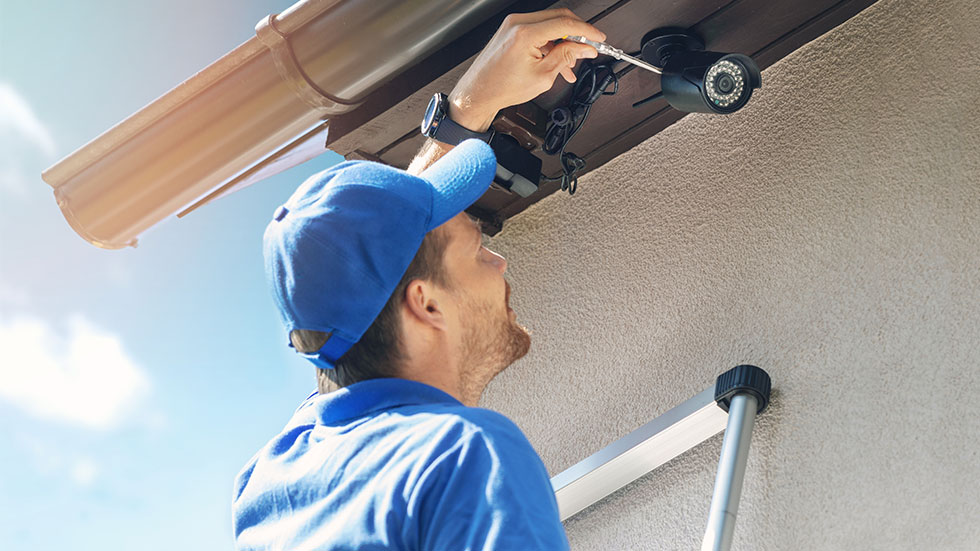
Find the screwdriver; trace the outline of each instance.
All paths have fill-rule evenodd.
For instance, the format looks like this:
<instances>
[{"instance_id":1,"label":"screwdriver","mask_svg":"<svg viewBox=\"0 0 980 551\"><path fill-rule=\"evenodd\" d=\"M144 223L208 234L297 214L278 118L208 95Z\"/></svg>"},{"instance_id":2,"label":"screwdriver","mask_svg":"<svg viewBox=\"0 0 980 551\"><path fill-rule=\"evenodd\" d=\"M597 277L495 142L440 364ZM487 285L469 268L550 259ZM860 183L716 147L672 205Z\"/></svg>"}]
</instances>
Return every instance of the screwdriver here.
<instances>
[{"instance_id":1,"label":"screwdriver","mask_svg":"<svg viewBox=\"0 0 980 551\"><path fill-rule=\"evenodd\" d=\"M616 59L630 63L634 65L658 74L662 74L662 69L652 65L642 60L625 53L621 50L603 42L599 42L588 39L583 36L573 35L564 37L563 40L567 40L588 45L594 48L602 55L607 55Z\"/></svg>"}]
</instances>

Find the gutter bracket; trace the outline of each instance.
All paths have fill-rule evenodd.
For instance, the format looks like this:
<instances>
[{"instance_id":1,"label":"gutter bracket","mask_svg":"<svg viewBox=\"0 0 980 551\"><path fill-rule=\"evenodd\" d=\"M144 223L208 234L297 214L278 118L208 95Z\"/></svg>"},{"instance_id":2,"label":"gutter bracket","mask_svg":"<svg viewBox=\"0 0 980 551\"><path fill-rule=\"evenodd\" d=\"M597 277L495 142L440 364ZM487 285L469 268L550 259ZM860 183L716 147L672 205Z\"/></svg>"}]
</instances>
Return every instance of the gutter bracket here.
<instances>
[{"instance_id":1,"label":"gutter bracket","mask_svg":"<svg viewBox=\"0 0 980 551\"><path fill-rule=\"evenodd\" d=\"M257 38L269 49L280 76L296 94L301 99L324 117L349 111L361 102L351 103L336 98L325 92L313 82L301 68L286 36L277 28L275 22L277 14L271 14L259 21L255 28Z\"/></svg>"}]
</instances>

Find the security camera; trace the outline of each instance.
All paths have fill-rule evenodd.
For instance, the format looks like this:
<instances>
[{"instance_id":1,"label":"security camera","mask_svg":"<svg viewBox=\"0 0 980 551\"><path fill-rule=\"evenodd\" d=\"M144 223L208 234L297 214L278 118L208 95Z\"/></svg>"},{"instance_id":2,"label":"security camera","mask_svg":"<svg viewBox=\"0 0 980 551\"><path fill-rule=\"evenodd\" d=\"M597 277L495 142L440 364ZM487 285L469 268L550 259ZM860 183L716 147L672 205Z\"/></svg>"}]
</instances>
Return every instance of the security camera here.
<instances>
[{"instance_id":1,"label":"security camera","mask_svg":"<svg viewBox=\"0 0 980 551\"><path fill-rule=\"evenodd\" d=\"M745 105L751 96L753 89L761 87L761 73L756 63L747 55L704 51L704 43L697 35L685 29L675 28L660 28L646 34L642 42L642 56L645 61L662 68L661 85L663 96L672 107L681 111L728 114L736 111Z\"/></svg>"}]
</instances>

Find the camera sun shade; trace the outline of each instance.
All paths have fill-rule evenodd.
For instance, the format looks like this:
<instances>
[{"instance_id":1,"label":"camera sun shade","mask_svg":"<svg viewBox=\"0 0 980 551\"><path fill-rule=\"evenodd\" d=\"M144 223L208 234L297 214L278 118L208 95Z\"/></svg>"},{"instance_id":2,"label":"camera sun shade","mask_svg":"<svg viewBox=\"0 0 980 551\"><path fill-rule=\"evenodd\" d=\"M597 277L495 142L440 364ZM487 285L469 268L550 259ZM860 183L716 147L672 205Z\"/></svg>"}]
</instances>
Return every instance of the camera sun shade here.
<instances>
[{"instance_id":1,"label":"camera sun shade","mask_svg":"<svg viewBox=\"0 0 980 551\"><path fill-rule=\"evenodd\" d=\"M752 90L761 86L761 73L756 63L746 55L704 51L704 42L695 34L685 29L675 28L662 28L649 32L643 37L642 55L645 60L662 68L661 87L664 96L672 107L681 111L728 114L738 110L746 104L751 96Z\"/></svg>"}]
</instances>

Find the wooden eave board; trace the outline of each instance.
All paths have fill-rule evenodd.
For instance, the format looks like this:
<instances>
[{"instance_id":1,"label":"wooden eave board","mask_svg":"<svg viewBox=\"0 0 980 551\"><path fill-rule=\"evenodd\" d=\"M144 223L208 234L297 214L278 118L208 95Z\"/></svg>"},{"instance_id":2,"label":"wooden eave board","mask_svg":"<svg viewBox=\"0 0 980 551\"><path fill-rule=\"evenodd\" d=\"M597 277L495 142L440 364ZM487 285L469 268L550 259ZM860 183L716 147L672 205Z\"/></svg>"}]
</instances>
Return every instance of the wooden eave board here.
<instances>
[{"instance_id":1,"label":"wooden eave board","mask_svg":"<svg viewBox=\"0 0 980 551\"><path fill-rule=\"evenodd\" d=\"M705 40L707 50L749 54L763 69L863 10L875 0L623 0L619 2L571 1L551 5L568 7L604 31L610 44L630 52L638 52L643 35L656 27L675 26L691 28ZM449 92L474 55L488 39L504 13L419 64L391 85L383 88L361 108L331 123L331 131L343 134L327 145L346 157L356 151L395 166L406 167L424 141L417 128L429 98L434 92ZM671 108L663 98L635 108L631 104L660 91L659 76L618 62L619 92L613 96L602 96L593 106L588 121L566 148L587 160L586 174L664 129L686 115ZM558 182L543 182L539 190L526 199L493 186L470 211L483 219L488 233L495 233L505 221L559 188ZM534 101L546 111L561 104L571 87L559 78L554 88ZM553 178L561 173L557 158L534 151L543 161L542 174ZM549 6L547 2L516 2L508 11L528 11ZM762 88L754 94L765 94L765 76Z\"/></svg>"}]
</instances>

